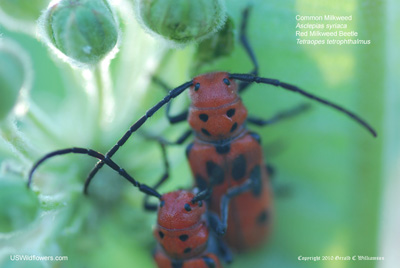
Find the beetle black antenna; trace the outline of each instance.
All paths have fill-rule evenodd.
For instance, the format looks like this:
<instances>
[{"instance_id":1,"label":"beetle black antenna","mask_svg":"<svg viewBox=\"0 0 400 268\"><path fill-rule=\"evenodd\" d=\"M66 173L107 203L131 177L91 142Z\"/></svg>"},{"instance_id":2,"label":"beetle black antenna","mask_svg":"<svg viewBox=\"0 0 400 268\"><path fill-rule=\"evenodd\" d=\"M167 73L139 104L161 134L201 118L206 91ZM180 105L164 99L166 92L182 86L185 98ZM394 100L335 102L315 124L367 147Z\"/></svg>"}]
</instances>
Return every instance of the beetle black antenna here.
<instances>
[{"instance_id":1,"label":"beetle black antenna","mask_svg":"<svg viewBox=\"0 0 400 268\"><path fill-rule=\"evenodd\" d=\"M255 55L253 50L250 45L247 38L247 27L248 19L251 8L249 5L243 12L242 15L242 23L240 29L240 40L246 52L250 58L254 68L250 73L254 75L258 75L259 67L258 62Z\"/></svg>"},{"instance_id":2,"label":"beetle black antenna","mask_svg":"<svg viewBox=\"0 0 400 268\"><path fill-rule=\"evenodd\" d=\"M189 81L168 92L166 96L154 106L147 111L141 118L134 123L116 144L106 153L105 158L110 159L123 144L128 140L130 136L140 128L147 120L149 118L162 107L166 104L172 99L179 95L188 88L193 85L193 81ZM88 187L92 179L100 168L104 165L104 160L99 160L91 171L86 179L84 187L84 193L87 194L88 192Z\"/></svg>"},{"instance_id":3,"label":"beetle black antenna","mask_svg":"<svg viewBox=\"0 0 400 268\"><path fill-rule=\"evenodd\" d=\"M130 182L142 192L146 194L146 195L150 195L158 198L159 200L162 196L154 189L144 184L139 183L122 168L109 158L100 153L90 149L74 147L55 151L47 154L37 161L30 171L27 186L30 187L32 180L33 174L38 167L45 161L55 156L67 154L71 153L76 154L83 154L91 156L100 160L105 164L112 168L112 169L116 171L123 177Z\"/></svg>"},{"instance_id":4,"label":"beetle black antenna","mask_svg":"<svg viewBox=\"0 0 400 268\"><path fill-rule=\"evenodd\" d=\"M192 203L193 203L209 199L211 197L213 189L211 188L213 187L209 187L204 190L200 191L194 198L193 196Z\"/></svg>"},{"instance_id":5,"label":"beetle black antenna","mask_svg":"<svg viewBox=\"0 0 400 268\"><path fill-rule=\"evenodd\" d=\"M290 91L298 93L308 98L324 104L344 113L357 122L365 128L375 137L377 136L376 131L365 121L355 114L340 106L331 102L316 96L305 91L293 85L285 83L275 79L265 78L260 77L249 74L229 74L229 78L236 79L242 81L251 83L252 82L272 85L283 88Z\"/></svg>"}]
</instances>

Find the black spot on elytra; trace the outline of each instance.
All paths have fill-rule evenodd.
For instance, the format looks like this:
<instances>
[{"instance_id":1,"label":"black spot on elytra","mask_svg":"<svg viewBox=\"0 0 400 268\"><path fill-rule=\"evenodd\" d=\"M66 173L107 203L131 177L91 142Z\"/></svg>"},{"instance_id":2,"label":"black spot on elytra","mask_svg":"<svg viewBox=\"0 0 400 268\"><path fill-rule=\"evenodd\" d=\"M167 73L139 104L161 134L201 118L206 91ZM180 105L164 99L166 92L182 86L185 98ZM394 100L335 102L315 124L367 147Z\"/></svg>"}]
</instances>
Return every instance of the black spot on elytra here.
<instances>
[{"instance_id":1,"label":"black spot on elytra","mask_svg":"<svg viewBox=\"0 0 400 268\"><path fill-rule=\"evenodd\" d=\"M250 177L250 178L253 182L253 184L252 191L254 196L259 197L261 193L262 189L261 170L260 166L258 165L256 166L255 166L251 172Z\"/></svg>"},{"instance_id":2,"label":"black spot on elytra","mask_svg":"<svg viewBox=\"0 0 400 268\"><path fill-rule=\"evenodd\" d=\"M252 132L248 133L260 144L261 144L261 137L256 133Z\"/></svg>"},{"instance_id":3,"label":"black spot on elytra","mask_svg":"<svg viewBox=\"0 0 400 268\"><path fill-rule=\"evenodd\" d=\"M204 256L202 257L204 262L207 266L209 268L215 268L216 266L215 261L211 258L207 256Z\"/></svg>"},{"instance_id":4,"label":"black spot on elytra","mask_svg":"<svg viewBox=\"0 0 400 268\"><path fill-rule=\"evenodd\" d=\"M228 144L220 145L215 145L216 152L219 154L226 154L230 152L230 143L226 143Z\"/></svg>"},{"instance_id":5,"label":"black spot on elytra","mask_svg":"<svg viewBox=\"0 0 400 268\"><path fill-rule=\"evenodd\" d=\"M185 248L183 252L184 253L190 253L192 250L192 248L188 247L190 248Z\"/></svg>"},{"instance_id":6,"label":"black spot on elytra","mask_svg":"<svg viewBox=\"0 0 400 268\"><path fill-rule=\"evenodd\" d=\"M233 179L237 181L241 179L245 176L247 168L247 164L245 156L242 154L240 155L234 159L233 163L232 174Z\"/></svg>"},{"instance_id":7,"label":"black spot on elytra","mask_svg":"<svg viewBox=\"0 0 400 268\"><path fill-rule=\"evenodd\" d=\"M200 84L198 83L196 83L194 89L196 91L198 91L200 87Z\"/></svg>"},{"instance_id":8,"label":"black spot on elytra","mask_svg":"<svg viewBox=\"0 0 400 268\"><path fill-rule=\"evenodd\" d=\"M268 212L269 211L265 210L263 211L258 215L256 220L258 224L263 225L267 223L269 217L268 216Z\"/></svg>"},{"instance_id":9,"label":"black spot on elytra","mask_svg":"<svg viewBox=\"0 0 400 268\"><path fill-rule=\"evenodd\" d=\"M238 125L236 121L232 126L230 130L231 133L235 131L236 130Z\"/></svg>"},{"instance_id":10,"label":"black spot on elytra","mask_svg":"<svg viewBox=\"0 0 400 268\"><path fill-rule=\"evenodd\" d=\"M159 235L162 240L164 237L164 233L161 231L159 231Z\"/></svg>"},{"instance_id":11,"label":"black spot on elytra","mask_svg":"<svg viewBox=\"0 0 400 268\"><path fill-rule=\"evenodd\" d=\"M198 175L200 174L196 175L195 180L196 178L196 184L200 191L201 191L205 190L208 186L208 184L206 180L200 175Z\"/></svg>"},{"instance_id":12,"label":"black spot on elytra","mask_svg":"<svg viewBox=\"0 0 400 268\"><path fill-rule=\"evenodd\" d=\"M229 109L226 113L227 116L231 118L232 117L233 117L235 113L235 109Z\"/></svg>"},{"instance_id":13,"label":"black spot on elytra","mask_svg":"<svg viewBox=\"0 0 400 268\"><path fill-rule=\"evenodd\" d=\"M180 235L179 238L181 241L185 241L190 237L188 235L184 234L185 235Z\"/></svg>"},{"instance_id":14,"label":"black spot on elytra","mask_svg":"<svg viewBox=\"0 0 400 268\"><path fill-rule=\"evenodd\" d=\"M206 162L206 167L207 173L210 179L212 185L218 185L223 183L224 179L224 171L222 167L211 161L207 161L209 162Z\"/></svg>"},{"instance_id":15,"label":"black spot on elytra","mask_svg":"<svg viewBox=\"0 0 400 268\"><path fill-rule=\"evenodd\" d=\"M208 135L206 136L211 136L211 135L206 129L202 128L201 130L203 134Z\"/></svg>"},{"instance_id":16,"label":"black spot on elytra","mask_svg":"<svg viewBox=\"0 0 400 268\"><path fill-rule=\"evenodd\" d=\"M189 212L191 211L191 209L190 205L186 203L184 206L185 210Z\"/></svg>"},{"instance_id":17,"label":"black spot on elytra","mask_svg":"<svg viewBox=\"0 0 400 268\"><path fill-rule=\"evenodd\" d=\"M191 150L194 144L192 143L190 143L186 148L186 155L188 159Z\"/></svg>"},{"instance_id":18,"label":"black spot on elytra","mask_svg":"<svg viewBox=\"0 0 400 268\"><path fill-rule=\"evenodd\" d=\"M200 120L204 121L202 122L207 122L208 120L208 115L206 114L200 114L199 116Z\"/></svg>"},{"instance_id":19,"label":"black spot on elytra","mask_svg":"<svg viewBox=\"0 0 400 268\"><path fill-rule=\"evenodd\" d=\"M181 260L177 260L173 259L171 261L172 268L182 268L184 263L185 262Z\"/></svg>"}]
</instances>

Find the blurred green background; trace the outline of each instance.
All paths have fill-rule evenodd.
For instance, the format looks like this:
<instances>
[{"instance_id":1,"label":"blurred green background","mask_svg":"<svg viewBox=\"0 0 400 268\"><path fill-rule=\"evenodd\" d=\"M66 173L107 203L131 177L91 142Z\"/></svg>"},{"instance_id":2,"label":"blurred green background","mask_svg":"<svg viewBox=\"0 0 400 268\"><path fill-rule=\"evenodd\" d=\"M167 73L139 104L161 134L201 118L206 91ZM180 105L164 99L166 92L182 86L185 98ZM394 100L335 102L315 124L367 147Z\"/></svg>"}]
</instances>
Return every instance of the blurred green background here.
<instances>
[{"instance_id":1,"label":"blurred green background","mask_svg":"<svg viewBox=\"0 0 400 268\"><path fill-rule=\"evenodd\" d=\"M261 248L236 257L231 267L400 267L399 226L398 196L400 172L400 96L399 87L399 4L394 0L379 1L363 0L316 1L311 0L271 1L254 0L247 34L260 64L260 75L295 84L308 91L342 105L362 116L377 129L378 138L374 138L348 118L315 102L311 110L297 118L264 128L251 128L261 135L266 159L277 168L276 183L290 187L291 195L275 199L276 214L274 231L268 242ZM150 82L151 75L156 74L174 88L193 77L195 44L182 49L169 49L163 42L148 35L135 21L131 1L119 1L115 6L122 34L120 49L110 64L108 73L106 64L94 72L71 66L52 53L35 35L35 20L48 1L35 1L29 16L10 10L6 1L0 1L0 39L8 39L19 45L31 58L31 87L28 99L29 109L21 115L13 115L1 123L0 153L1 168L0 193L0 267L155 267L151 255L155 243L151 232L156 216L143 211L141 194L105 166L94 179L89 196L82 195L83 181L96 161L85 156L64 156L46 162L34 176L33 191L26 189L27 174L34 161L50 151L73 146L91 148L105 153L142 114L164 96L164 91ZM371 45L300 46L296 44L295 29L295 15L353 15L353 20L348 26L359 32L359 39L371 39ZM138 133L112 158L139 181L152 185L162 173L162 159L156 143L148 141ZM277 112L304 102L311 102L295 94L264 85L254 85L242 95L250 114L266 118ZM172 170L170 179L160 192L192 187L191 175L184 154L185 146L167 148ZM248 72L253 66L236 40L233 54L204 65L196 73L218 70L240 73ZM189 127L185 124L169 127L162 110L142 128L148 133L173 139ZM299 261L298 256L355 256L384 257L385 261ZM68 262L11 261L10 255L68 256ZM238 30L242 10L248 5L247 1L227 1L226 8ZM184 94L174 101L173 110L177 111L188 105L188 97Z\"/></svg>"}]
</instances>

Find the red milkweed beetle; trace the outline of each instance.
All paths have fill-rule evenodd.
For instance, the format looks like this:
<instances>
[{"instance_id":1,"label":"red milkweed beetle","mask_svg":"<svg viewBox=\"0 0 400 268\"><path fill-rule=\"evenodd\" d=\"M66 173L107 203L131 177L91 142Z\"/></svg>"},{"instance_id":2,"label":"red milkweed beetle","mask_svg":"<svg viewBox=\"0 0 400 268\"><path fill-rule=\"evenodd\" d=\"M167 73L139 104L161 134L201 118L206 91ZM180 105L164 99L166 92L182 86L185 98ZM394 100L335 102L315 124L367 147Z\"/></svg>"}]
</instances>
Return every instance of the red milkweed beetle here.
<instances>
[{"instance_id":1,"label":"red milkweed beetle","mask_svg":"<svg viewBox=\"0 0 400 268\"><path fill-rule=\"evenodd\" d=\"M54 151L39 159L29 172L28 187L30 186L34 172L44 161L55 156L67 154L71 153L76 154L84 154L104 161L104 163L116 171L123 177L130 182L148 197L151 196L158 198L160 202L157 205L149 203L147 197L145 200L145 210L158 211L157 223L153 233L158 243L154 254L154 258L159 268L173 268L177 267L186 268L222 268L218 255L216 254L223 253L226 261L230 262L231 258L229 250L222 244L218 244L215 237L210 237L209 232L206 214L206 206L200 198L194 201L195 194L189 191L181 190L170 192L163 195L159 194L155 188L159 186L168 176L168 163L166 159L165 149L162 144L164 161L166 169L165 173L159 183L153 188L138 182L123 169L110 159L100 153L90 149L80 148L75 147Z\"/></svg>"},{"instance_id":2,"label":"red milkweed beetle","mask_svg":"<svg viewBox=\"0 0 400 268\"><path fill-rule=\"evenodd\" d=\"M294 85L282 82L278 80L258 76L258 63L245 35L248 15L248 8L243 13L243 21L241 27L240 40L246 52L254 65L254 69L248 74L238 74L223 72L217 72L200 75L170 91L166 96L142 116L105 155L106 159L110 159L129 138L135 132L156 112L167 103L167 116L170 123L178 123L187 120L192 129L184 133L174 144L182 144L190 135L194 134L194 142L186 149L193 175L196 179L196 184L202 191L198 196L211 195L208 208L222 217L222 223L216 223L220 234L227 232L226 239L229 245L240 251L257 245L263 240L267 233L270 222L271 204L271 196L267 173L264 163L258 135L250 132L245 127L246 123L262 126L266 126L295 113L296 109L281 113L267 120L247 116L247 111L238 94L244 91L252 82L271 85L297 93L303 96L328 106L345 114L363 127L376 137L376 132L368 123L352 112L336 104L307 92ZM191 105L189 109L175 116L170 115L170 101L189 88ZM87 194L88 187L93 177L104 164L106 160L99 160L86 179L84 190Z\"/></svg>"},{"instance_id":3,"label":"red milkweed beetle","mask_svg":"<svg viewBox=\"0 0 400 268\"><path fill-rule=\"evenodd\" d=\"M191 267L207 268L214 267L222 267L216 254L212 253L206 249L209 245L209 230L207 227L205 214L206 212L206 206L202 204L202 201L197 202L193 202L194 194L187 191L180 190L162 195L158 212L157 225L154 231L154 236L158 242L158 246L155 251L154 256L155 260L160 268Z\"/></svg>"}]
</instances>

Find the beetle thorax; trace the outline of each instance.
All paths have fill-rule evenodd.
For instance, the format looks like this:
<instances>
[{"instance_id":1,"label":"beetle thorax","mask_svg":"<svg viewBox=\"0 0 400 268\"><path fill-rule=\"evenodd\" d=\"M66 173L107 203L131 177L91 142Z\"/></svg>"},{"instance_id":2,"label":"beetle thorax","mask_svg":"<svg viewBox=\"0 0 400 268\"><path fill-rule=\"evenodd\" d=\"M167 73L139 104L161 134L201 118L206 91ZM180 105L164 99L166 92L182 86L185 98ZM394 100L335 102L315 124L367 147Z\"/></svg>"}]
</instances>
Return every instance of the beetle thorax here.
<instances>
[{"instance_id":1,"label":"beetle thorax","mask_svg":"<svg viewBox=\"0 0 400 268\"><path fill-rule=\"evenodd\" d=\"M189 111L188 121L192 128L201 139L209 141L218 141L231 138L238 135L243 129L243 124L247 117L247 111L242 102L238 94L237 85L235 81L230 79L228 73L218 72L216 73L211 73L199 76L193 79L193 85L190 90L191 105Z\"/></svg>"},{"instance_id":2,"label":"beetle thorax","mask_svg":"<svg viewBox=\"0 0 400 268\"><path fill-rule=\"evenodd\" d=\"M154 235L166 254L175 259L188 259L201 253L206 249L208 238L208 231L205 219L206 206L200 202L192 203L191 200L195 197L193 193L185 191L176 191L162 195L158 216L157 226L154 230Z\"/></svg>"}]
</instances>

